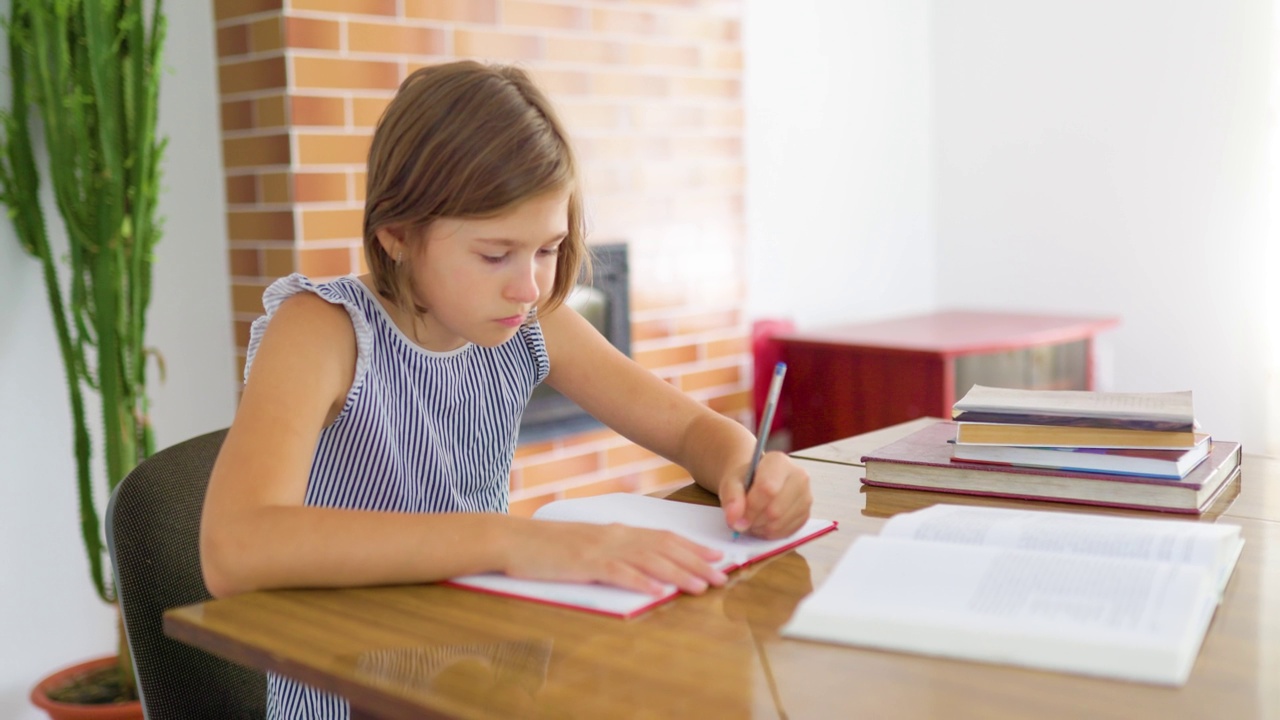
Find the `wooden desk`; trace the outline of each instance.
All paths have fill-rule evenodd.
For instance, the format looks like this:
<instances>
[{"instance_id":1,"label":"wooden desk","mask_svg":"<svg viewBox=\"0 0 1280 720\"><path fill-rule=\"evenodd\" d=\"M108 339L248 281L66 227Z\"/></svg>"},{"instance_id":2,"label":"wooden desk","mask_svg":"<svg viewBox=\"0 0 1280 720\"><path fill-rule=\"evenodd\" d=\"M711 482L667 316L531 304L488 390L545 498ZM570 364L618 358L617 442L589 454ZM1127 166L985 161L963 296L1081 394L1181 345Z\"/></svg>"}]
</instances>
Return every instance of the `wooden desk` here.
<instances>
[{"instance_id":1,"label":"wooden desk","mask_svg":"<svg viewBox=\"0 0 1280 720\"><path fill-rule=\"evenodd\" d=\"M1073 317L984 312L948 311L924 315L783 334L775 338L789 367L783 395L788 406L793 447L810 447L900 423L924 415L949 416L953 403L975 384L1040 389L1094 389L1093 340L1097 333L1119 324L1115 317Z\"/></svg>"},{"instance_id":2,"label":"wooden desk","mask_svg":"<svg viewBox=\"0 0 1280 720\"><path fill-rule=\"evenodd\" d=\"M703 718L842 717L907 718L1280 718L1280 493L1280 462L1247 455L1240 494L1214 517L1242 525L1247 544L1186 685L1177 689L784 639L777 632L798 604L824 577L857 534L877 532L889 515L940 501L1086 511L1078 506L996 500L861 486L859 466L802 459L812 476L815 492L814 516L839 520L841 530L733 576L728 587L670 602L632 622L436 586L254 593L168 612L164 622L169 635L245 665L283 673L350 698L359 717ZM674 494L680 500L713 503L714 498L692 485Z\"/></svg>"}]
</instances>

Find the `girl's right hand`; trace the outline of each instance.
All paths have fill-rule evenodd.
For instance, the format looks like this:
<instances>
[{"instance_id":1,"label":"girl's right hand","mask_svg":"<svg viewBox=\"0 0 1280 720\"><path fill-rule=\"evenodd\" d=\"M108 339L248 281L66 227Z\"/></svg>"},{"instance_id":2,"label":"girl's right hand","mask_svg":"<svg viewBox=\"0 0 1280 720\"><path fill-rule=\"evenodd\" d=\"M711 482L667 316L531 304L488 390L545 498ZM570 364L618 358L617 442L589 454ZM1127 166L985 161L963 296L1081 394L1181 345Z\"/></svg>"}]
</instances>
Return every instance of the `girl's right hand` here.
<instances>
[{"instance_id":1,"label":"girl's right hand","mask_svg":"<svg viewBox=\"0 0 1280 720\"><path fill-rule=\"evenodd\" d=\"M516 522L506 550L505 574L519 578L558 581L602 583L654 595L662 595L664 585L674 585L687 593L699 594L711 586L722 586L726 581L725 574L710 564L723 558L721 552L695 543L671 532L611 524L606 525L555 521L521 520Z\"/></svg>"}]
</instances>

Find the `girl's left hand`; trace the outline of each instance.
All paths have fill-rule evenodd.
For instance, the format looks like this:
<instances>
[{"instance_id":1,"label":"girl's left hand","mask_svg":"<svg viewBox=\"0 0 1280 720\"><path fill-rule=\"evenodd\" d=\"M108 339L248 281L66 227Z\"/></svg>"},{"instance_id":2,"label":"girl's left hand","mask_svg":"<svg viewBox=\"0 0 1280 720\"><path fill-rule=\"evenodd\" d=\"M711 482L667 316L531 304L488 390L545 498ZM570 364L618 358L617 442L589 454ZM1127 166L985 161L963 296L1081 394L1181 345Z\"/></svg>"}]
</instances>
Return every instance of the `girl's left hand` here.
<instances>
[{"instance_id":1,"label":"girl's left hand","mask_svg":"<svg viewBox=\"0 0 1280 720\"><path fill-rule=\"evenodd\" d=\"M726 522L732 529L766 539L782 538L795 532L809 519L812 500L808 473L784 453L775 451L764 454L758 466L750 491L745 493L743 485L745 470L737 477L726 477L719 485L719 495Z\"/></svg>"}]
</instances>

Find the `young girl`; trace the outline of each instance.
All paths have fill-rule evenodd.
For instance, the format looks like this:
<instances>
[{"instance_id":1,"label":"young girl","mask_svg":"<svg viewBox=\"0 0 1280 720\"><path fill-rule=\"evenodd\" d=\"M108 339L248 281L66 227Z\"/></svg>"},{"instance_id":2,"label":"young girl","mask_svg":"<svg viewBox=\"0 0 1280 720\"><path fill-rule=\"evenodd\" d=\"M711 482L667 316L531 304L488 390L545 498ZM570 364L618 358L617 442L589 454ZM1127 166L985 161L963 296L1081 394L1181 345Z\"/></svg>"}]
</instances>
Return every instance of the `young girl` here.
<instances>
[{"instance_id":1,"label":"young girl","mask_svg":"<svg viewBox=\"0 0 1280 720\"><path fill-rule=\"evenodd\" d=\"M315 285L298 274L278 280L263 295L267 313L252 326L243 396L210 480L202 524L201 553L206 585L216 597L267 588L349 586L428 582L492 570L524 578L605 583L652 593L666 582L696 594L727 579L711 565L720 554L669 533L617 526L537 521L507 516L508 481L519 419L533 387L544 380L618 432L686 468L700 485L719 495L728 526L769 539L793 533L807 519L811 501L807 474L780 452L765 455L748 494L742 487L755 442L746 428L697 404L614 349L586 320L564 304L587 253L575 163L564 131L545 98L519 69L460 62L421 69L407 78L379 122L370 151L363 241L369 273ZM269 677L269 717L345 717L345 702L277 676Z\"/></svg>"}]
</instances>

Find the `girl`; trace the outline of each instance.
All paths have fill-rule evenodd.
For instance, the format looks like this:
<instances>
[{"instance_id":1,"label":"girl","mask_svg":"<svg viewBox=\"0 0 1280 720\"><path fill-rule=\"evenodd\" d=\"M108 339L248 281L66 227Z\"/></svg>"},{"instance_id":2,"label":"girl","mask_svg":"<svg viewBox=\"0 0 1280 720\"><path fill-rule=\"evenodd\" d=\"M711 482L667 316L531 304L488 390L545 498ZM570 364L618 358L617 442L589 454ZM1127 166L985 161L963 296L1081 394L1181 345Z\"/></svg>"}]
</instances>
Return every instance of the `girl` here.
<instances>
[{"instance_id":1,"label":"girl","mask_svg":"<svg viewBox=\"0 0 1280 720\"><path fill-rule=\"evenodd\" d=\"M509 473L520 415L534 386L543 380L625 436L686 468L700 485L719 495L729 527L768 538L790 535L807 519L811 502L807 474L780 452L764 456L749 494L742 487L755 442L748 430L694 402L614 349L587 321L563 303L587 254L575 163L564 131L545 98L520 69L461 62L420 69L408 77L378 123L369 156L363 247L370 273L317 285L297 274L275 282L263 295L267 313L252 326L243 396L211 477L203 514L201 557L207 586L216 597L266 588L351 586L426 582L493 570L524 578L605 583L654 593L666 582L694 594L726 582L712 564L720 554L671 534L618 526L545 522L506 516ZM343 717L346 703L273 675L269 678L269 717Z\"/></svg>"}]
</instances>

